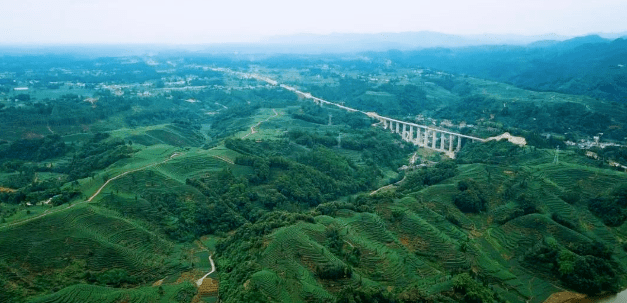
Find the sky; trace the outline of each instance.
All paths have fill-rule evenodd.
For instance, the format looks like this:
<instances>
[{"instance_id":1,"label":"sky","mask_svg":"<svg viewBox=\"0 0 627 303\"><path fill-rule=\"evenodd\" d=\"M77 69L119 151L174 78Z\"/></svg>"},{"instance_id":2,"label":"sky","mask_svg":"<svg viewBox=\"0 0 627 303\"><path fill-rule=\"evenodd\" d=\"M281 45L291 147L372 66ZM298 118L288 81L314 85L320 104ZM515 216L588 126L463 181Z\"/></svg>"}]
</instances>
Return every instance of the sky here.
<instances>
[{"instance_id":1,"label":"sky","mask_svg":"<svg viewBox=\"0 0 627 303\"><path fill-rule=\"evenodd\" d=\"M617 33L627 31L627 0L483 0L477 1L423 0L361 0L357 1L327 0L263 0L253 1L231 0L53 0L0 0L0 44L160 43L169 44L187 44L257 42L274 35L349 33L370 33L428 31L462 35L473 34L504 34L537 35L552 33L567 36L579 36L590 33Z\"/></svg>"}]
</instances>

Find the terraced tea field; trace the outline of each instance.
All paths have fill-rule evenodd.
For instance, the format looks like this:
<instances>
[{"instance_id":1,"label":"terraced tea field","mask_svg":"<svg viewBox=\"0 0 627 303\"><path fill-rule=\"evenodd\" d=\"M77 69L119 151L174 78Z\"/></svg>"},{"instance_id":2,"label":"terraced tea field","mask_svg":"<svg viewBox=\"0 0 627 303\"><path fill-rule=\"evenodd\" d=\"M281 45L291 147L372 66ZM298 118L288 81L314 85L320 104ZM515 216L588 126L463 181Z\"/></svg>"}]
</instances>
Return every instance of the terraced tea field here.
<instances>
[{"instance_id":1,"label":"terraced tea field","mask_svg":"<svg viewBox=\"0 0 627 303\"><path fill-rule=\"evenodd\" d=\"M138 303L143 302L168 302L179 301L183 299L191 300L196 292L195 287L190 283L183 283L176 285L165 285L161 288L155 287L143 287L136 289L116 289L105 287L90 285L77 285L66 288L54 294L36 298L31 301L34 303L56 303L101 302L105 303L126 302L134 302Z\"/></svg>"},{"instance_id":2,"label":"terraced tea field","mask_svg":"<svg viewBox=\"0 0 627 303\"><path fill-rule=\"evenodd\" d=\"M492 289L511 302L540 302L565 287L557 279L547 274L546 270L527 265L523 260L537 243L553 241L561 247L591 246L595 240L608 244L617 260L625 260L627 254L621 248L623 230L607 227L584 207L563 201L564 193L576 190L582 199L593 198L601 188L611 189L618 184L627 184L627 174L580 164L578 157L571 156L557 164L551 164L550 152L538 151L548 156L539 158L528 157L524 166L502 166L482 164L459 165L457 175L436 185L422 188L414 192L394 195L396 187L369 196L393 196L389 202L377 202L374 213L338 209L334 216L317 215L314 223L299 223L278 229L265 237L256 259L262 269L252 275L246 285L253 285L272 301L304 302L312 298L322 300L341 289L371 285L392 289L416 287L428 295L448 291L452 288L451 272L470 271L491 281ZM471 180L484 185L482 189L488 205L487 211L476 214L465 214L459 211L454 202L455 197L460 191L456 185L463 180ZM329 280L320 277L316 272L323 267L346 267L351 269L352 277ZM520 194L535 195L538 209L535 213L521 214L515 199ZM574 223L574 227L566 226L552 219L554 213ZM340 244L330 244L329 230L338 230ZM513 189L519 193L508 197ZM221 275L222 279L229 280L228 275Z\"/></svg>"}]
</instances>

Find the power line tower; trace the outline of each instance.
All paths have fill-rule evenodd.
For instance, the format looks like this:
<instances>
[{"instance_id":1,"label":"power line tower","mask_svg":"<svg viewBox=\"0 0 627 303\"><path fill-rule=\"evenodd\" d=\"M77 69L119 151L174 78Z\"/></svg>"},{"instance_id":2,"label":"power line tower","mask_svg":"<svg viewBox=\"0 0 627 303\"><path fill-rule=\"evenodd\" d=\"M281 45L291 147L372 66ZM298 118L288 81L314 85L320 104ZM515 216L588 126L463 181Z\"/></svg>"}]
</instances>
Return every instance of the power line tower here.
<instances>
[{"instance_id":1,"label":"power line tower","mask_svg":"<svg viewBox=\"0 0 627 303\"><path fill-rule=\"evenodd\" d=\"M329 114L329 118L328 125L332 125L332 114Z\"/></svg>"},{"instance_id":2,"label":"power line tower","mask_svg":"<svg viewBox=\"0 0 627 303\"><path fill-rule=\"evenodd\" d=\"M553 162L554 164L558 164L559 160L559 144L556 148Z\"/></svg>"}]
</instances>

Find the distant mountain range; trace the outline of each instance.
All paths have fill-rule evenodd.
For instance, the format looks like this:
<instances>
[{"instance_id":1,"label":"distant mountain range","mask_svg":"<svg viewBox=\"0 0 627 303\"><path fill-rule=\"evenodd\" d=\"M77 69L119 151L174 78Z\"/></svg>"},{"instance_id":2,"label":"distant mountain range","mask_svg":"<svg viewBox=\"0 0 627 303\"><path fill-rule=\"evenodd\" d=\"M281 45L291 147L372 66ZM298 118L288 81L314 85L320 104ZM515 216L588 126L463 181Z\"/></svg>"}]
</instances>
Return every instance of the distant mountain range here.
<instances>
[{"instance_id":1,"label":"distant mountain range","mask_svg":"<svg viewBox=\"0 0 627 303\"><path fill-rule=\"evenodd\" d=\"M355 33L335 33L326 35L310 34L301 34L278 36L272 36L253 43L224 43L185 45L147 44L134 44L114 45L110 44L84 45L0 45L0 55L9 53L14 54L23 53L25 49L31 54L54 53L77 53L82 54L119 56L147 54L153 52L167 53L172 52L211 53L263 54L287 53L300 54L349 53L371 51L386 51L394 49L403 51L433 48L456 48L476 46L499 45L532 46L549 46L565 41L578 45L582 41L589 43L607 42L622 37L627 39L627 32L617 33L600 33L582 37L575 37L553 34L533 35L497 34L458 35L426 31L418 32L384 33L363 34Z\"/></svg>"},{"instance_id":2,"label":"distant mountain range","mask_svg":"<svg viewBox=\"0 0 627 303\"><path fill-rule=\"evenodd\" d=\"M360 54L373 58L385 59L409 67L417 66L433 68L457 74L464 74L513 84L527 89L556 91L574 94L583 94L602 99L627 103L627 32L609 34L605 33L576 37L569 37L552 34L531 36L494 34L476 35L455 35L424 31L418 32L366 34L339 34L321 35L305 34L271 37L256 43L189 45L168 45L150 44L114 45L0 45L0 62L4 55L19 56L48 54L97 57L145 56L158 55L182 55L205 57L214 55L243 62L288 54L301 55L327 55L347 53Z\"/></svg>"},{"instance_id":3,"label":"distant mountain range","mask_svg":"<svg viewBox=\"0 0 627 303\"><path fill-rule=\"evenodd\" d=\"M553 40L560 41L568 39L570 37L551 34L531 36L504 34L460 35L456 35L426 31L418 32L387 33L367 34L351 34L337 33L326 35L303 34L286 36L279 36L271 37L259 44L266 45L309 45L328 46L332 45L336 47L348 48L356 50L378 50L397 49L402 50L441 47L460 47L482 45L522 45L542 40Z\"/></svg>"},{"instance_id":4,"label":"distant mountain range","mask_svg":"<svg viewBox=\"0 0 627 303\"><path fill-rule=\"evenodd\" d=\"M627 39L607 39L597 35L590 35L561 41L549 40L539 41L525 45L487 45L452 48L429 48L404 51L371 52L365 53L370 57L382 60L390 60L396 64L408 67L427 67L445 71L455 74L467 74L472 76L510 83L528 89L565 92L571 94L580 94L607 100L627 102Z\"/></svg>"},{"instance_id":5,"label":"distant mountain range","mask_svg":"<svg viewBox=\"0 0 627 303\"><path fill-rule=\"evenodd\" d=\"M426 31L415 32L359 34L336 33L327 35L303 34L270 37L257 43L249 44L211 45L211 49L216 50L233 48L243 53L255 52L260 53L303 53L307 54L324 53L338 53L372 51L385 51L393 49L405 51L410 50L434 48L454 48L489 45L539 46L556 44L566 40L574 44L578 44L583 41L587 43L609 42L619 37L627 37L627 32L617 33L602 33L581 37L576 37L553 34L533 35L497 34L457 35Z\"/></svg>"}]
</instances>

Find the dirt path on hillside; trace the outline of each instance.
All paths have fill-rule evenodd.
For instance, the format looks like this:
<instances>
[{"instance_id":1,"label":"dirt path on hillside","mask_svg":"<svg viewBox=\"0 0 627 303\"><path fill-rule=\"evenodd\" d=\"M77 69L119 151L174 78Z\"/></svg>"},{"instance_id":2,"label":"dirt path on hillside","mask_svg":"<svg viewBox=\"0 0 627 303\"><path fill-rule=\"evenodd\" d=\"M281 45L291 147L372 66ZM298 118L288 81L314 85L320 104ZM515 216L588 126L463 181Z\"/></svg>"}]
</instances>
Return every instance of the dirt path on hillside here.
<instances>
[{"instance_id":1,"label":"dirt path on hillside","mask_svg":"<svg viewBox=\"0 0 627 303\"><path fill-rule=\"evenodd\" d=\"M235 162L230 159L224 156L214 155L212 157L228 163L231 164L235 164L233 163Z\"/></svg>"},{"instance_id":2,"label":"dirt path on hillside","mask_svg":"<svg viewBox=\"0 0 627 303\"><path fill-rule=\"evenodd\" d=\"M257 128L263 123L268 121L273 118L277 117L279 115L277 111L274 109L272 109L274 113L274 116L268 117L266 120L258 122L256 125L250 127L251 131L251 132L241 138L244 139L249 136L258 132L254 129Z\"/></svg>"},{"instance_id":3,"label":"dirt path on hillside","mask_svg":"<svg viewBox=\"0 0 627 303\"><path fill-rule=\"evenodd\" d=\"M101 193L102 190L112 181L119 178L131 173L139 171L158 165L163 164L182 154L180 153L175 153L167 159L163 161L158 163L154 163L140 168L124 172L114 177L109 179L88 199L84 201L78 202L67 207L62 209L51 209L47 210L43 213L34 217L29 218L15 222L10 223L0 227L0 229L17 225L25 223L48 215L59 212L67 210L77 205L85 203L90 202Z\"/></svg>"},{"instance_id":4,"label":"dirt path on hillside","mask_svg":"<svg viewBox=\"0 0 627 303\"><path fill-rule=\"evenodd\" d=\"M112 181L122 177L130 173L131 173L143 170L147 168L166 163L167 162L171 160L175 157L180 155L179 153L175 153L172 155L167 159L163 161L158 163L154 163L137 169L124 172L114 177L109 179L85 202L91 202L95 197L99 195L102 190Z\"/></svg>"},{"instance_id":5,"label":"dirt path on hillside","mask_svg":"<svg viewBox=\"0 0 627 303\"><path fill-rule=\"evenodd\" d=\"M590 299L585 295L567 291L562 291L564 292L553 293L550 297L546 299L543 303L590 303L595 302Z\"/></svg>"},{"instance_id":6,"label":"dirt path on hillside","mask_svg":"<svg viewBox=\"0 0 627 303\"><path fill-rule=\"evenodd\" d=\"M211 267L212 267L211 271L204 275L203 277L196 281L197 286L201 286L203 282L204 279L209 275L216 271L215 263L214 262L212 258L212 255L210 255L209 258L210 264L211 262Z\"/></svg>"},{"instance_id":7,"label":"dirt path on hillside","mask_svg":"<svg viewBox=\"0 0 627 303\"><path fill-rule=\"evenodd\" d=\"M395 184L388 184L388 185L381 187L371 192L369 195L373 195L377 193L382 190L388 189L396 187Z\"/></svg>"}]
</instances>

